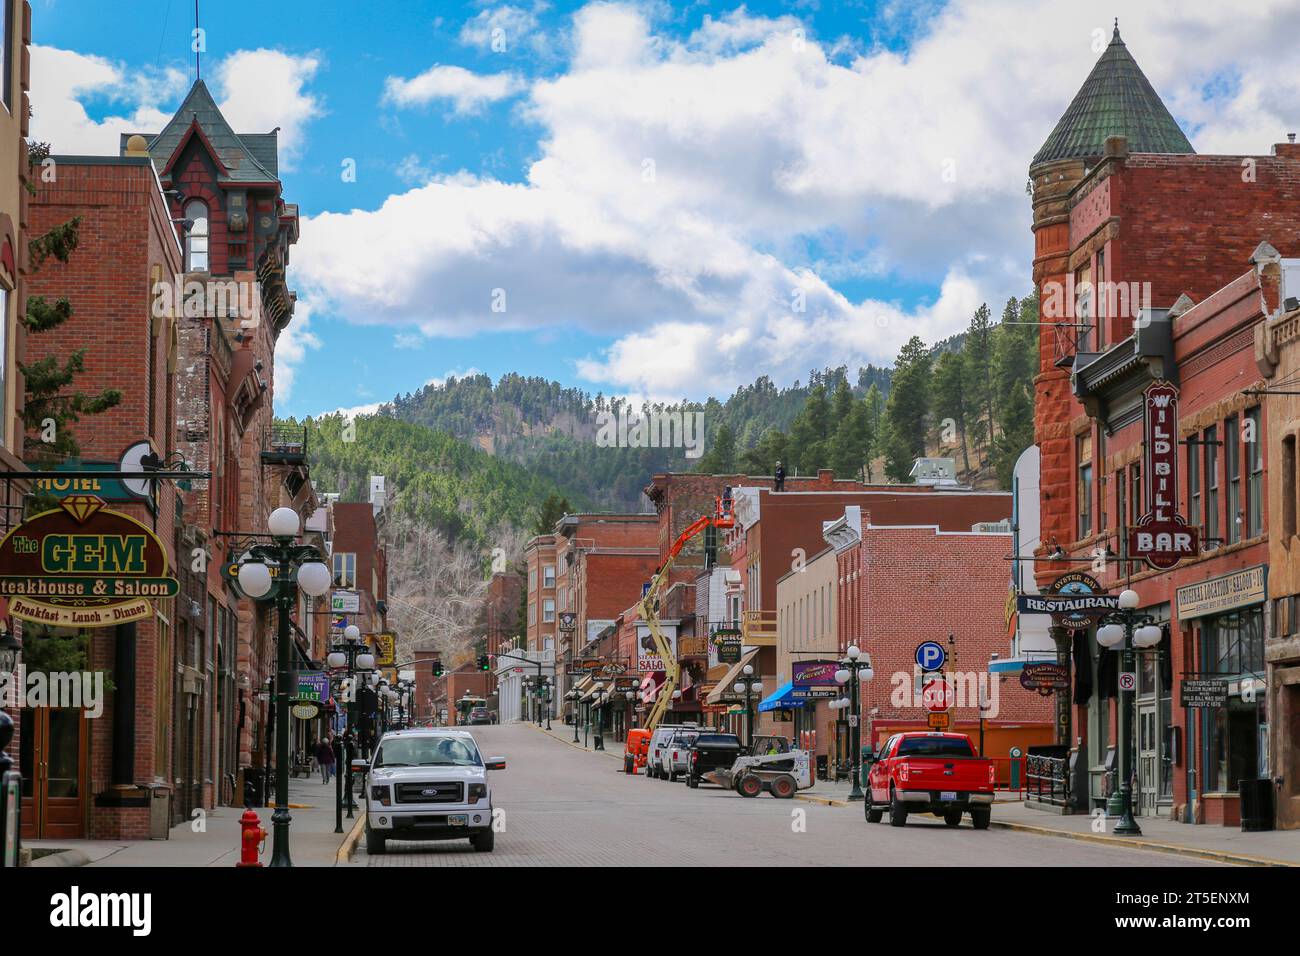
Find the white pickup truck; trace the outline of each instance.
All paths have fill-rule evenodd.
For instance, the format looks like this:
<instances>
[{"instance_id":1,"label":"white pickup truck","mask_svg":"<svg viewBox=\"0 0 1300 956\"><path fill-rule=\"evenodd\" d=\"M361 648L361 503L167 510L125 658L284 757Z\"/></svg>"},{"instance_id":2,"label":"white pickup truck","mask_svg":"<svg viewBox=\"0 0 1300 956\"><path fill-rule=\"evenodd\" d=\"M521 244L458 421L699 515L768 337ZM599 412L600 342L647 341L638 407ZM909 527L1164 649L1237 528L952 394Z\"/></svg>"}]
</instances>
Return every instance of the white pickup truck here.
<instances>
[{"instance_id":1,"label":"white pickup truck","mask_svg":"<svg viewBox=\"0 0 1300 956\"><path fill-rule=\"evenodd\" d=\"M702 728L696 724L660 724L655 730L647 747L646 778L675 779L675 774L667 765L668 747L676 733L688 731L698 733ZM679 768L677 772L683 772L685 768Z\"/></svg>"},{"instance_id":2,"label":"white pickup truck","mask_svg":"<svg viewBox=\"0 0 1300 956\"><path fill-rule=\"evenodd\" d=\"M482 758L473 736L465 731L446 728L420 728L390 732L381 739L370 764L367 782L365 832L367 853L374 855L386 853L387 840L443 840L468 838L477 852L492 852L494 840L492 794L487 771L505 769L505 758Z\"/></svg>"}]
</instances>

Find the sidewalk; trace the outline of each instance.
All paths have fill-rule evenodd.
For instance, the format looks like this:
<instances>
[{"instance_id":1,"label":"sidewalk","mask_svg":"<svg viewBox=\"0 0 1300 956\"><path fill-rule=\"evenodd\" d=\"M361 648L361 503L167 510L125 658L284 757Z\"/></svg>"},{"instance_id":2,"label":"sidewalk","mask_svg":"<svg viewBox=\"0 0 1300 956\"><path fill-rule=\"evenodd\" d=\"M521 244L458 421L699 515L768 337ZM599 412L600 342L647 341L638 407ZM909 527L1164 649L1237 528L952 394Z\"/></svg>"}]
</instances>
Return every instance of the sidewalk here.
<instances>
[{"instance_id":1,"label":"sidewalk","mask_svg":"<svg viewBox=\"0 0 1300 956\"><path fill-rule=\"evenodd\" d=\"M615 739L612 733L605 733L603 742L605 749L602 751L594 750L594 727L589 727L585 736L583 725L578 725L578 744L573 744L574 728L560 721L552 720L550 731L546 730L544 722L540 728L535 722L527 724L534 730L542 732L578 749L583 749L598 755L605 755L617 760L621 770L624 750L624 743Z\"/></svg>"},{"instance_id":2,"label":"sidewalk","mask_svg":"<svg viewBox=\"0 0 1300 956\"><path fill-rule=\"evenodd\" d=\"M993 811L991 827L1053 837L1116 845L1134 846L1214 861L1249 865L1300 866L1300 831L1241 832L1240 828L1184 824L1161 818L1139 817L1142 835L1128 836L1114 834L1115 820L1079 814L1064 816L1026 807L1016 795L999 793ZM849 782L831 783L817 781L811 790L800 792L797 798L842 807L850 807L862 814L861 804L847 802Z\"/></svg>"},{"instance_id":3,"label":"sidewalk","mask_svg":"<svg viewBox=\"0 0 1300 956\"><path fill-rule=\"evenodd\" d=\"M204 812L205 832L195 832L190 821L172 828L168 840L24 840L24 848L70 851L57 859L47 856L38 865L121 867L233 867L239 860L241 807L221 807ZM351 821L344 815L344 834L335 833L335 783L321 784L317 774L309 778L290 778L290 854L294 866L332 866L345 861L360 831L361 817L359 811ZM261 859L264 866L270 863L273 842L271 818L273 807L255 808L261 825L268 833Z\"/></svg>"}]
</instances>

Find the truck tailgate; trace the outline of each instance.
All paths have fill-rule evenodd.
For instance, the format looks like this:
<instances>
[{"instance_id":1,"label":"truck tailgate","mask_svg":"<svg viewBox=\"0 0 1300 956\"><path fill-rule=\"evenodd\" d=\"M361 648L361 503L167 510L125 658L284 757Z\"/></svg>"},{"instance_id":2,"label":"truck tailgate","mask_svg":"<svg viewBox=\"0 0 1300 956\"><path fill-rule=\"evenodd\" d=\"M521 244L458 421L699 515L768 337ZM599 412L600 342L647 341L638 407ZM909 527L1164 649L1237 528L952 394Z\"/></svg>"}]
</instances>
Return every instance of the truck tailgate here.
<instances>
[{"instance_id":1,"label":"truck tailgate","mask_svg":"<svg viewBox=\"0 0 1300 956\"><path fill-rule=\"evenodd\" d=\"M907 756L897 758L897 777L900 786L910 790L925 790L990 792L994 789L991 773L993 763L990 759L975 757L957 758Z\"/></svg>"}]
</instances>

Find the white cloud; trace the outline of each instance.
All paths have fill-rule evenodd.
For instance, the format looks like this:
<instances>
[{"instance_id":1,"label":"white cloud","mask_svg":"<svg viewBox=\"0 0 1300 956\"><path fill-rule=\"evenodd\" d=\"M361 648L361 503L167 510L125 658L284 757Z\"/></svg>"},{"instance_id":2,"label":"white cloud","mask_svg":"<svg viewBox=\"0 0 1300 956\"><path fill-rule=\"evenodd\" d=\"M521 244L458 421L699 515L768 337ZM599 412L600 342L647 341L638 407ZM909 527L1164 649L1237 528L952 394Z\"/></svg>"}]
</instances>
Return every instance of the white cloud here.
<instances>
[{"instance_id":1,"label":"white cloud","mask_svg":"<svg viewBox=\"0 0 1300 956\"><path fill-rule=\"evenodd\" d=\"M280 334L275 346L274 379L275 398L282 402L290 399L298 367L306 360L308 350L320 349L320 339L311 331L312 304L307 301L299 301L295 307L293 319Z\"/></svg>"},{"instance_id":2,"label":"white cloud","mask_svg":"<svg viewBox=\"0 0 1300 956\"><path fill-rule=\"evenodd\" d=\"M317 215L305 223L295 258L296 279L325 306L359 321L419 327L425 334L467 336L483 331L579 328L616 338L604 354L581 357L576 370L594 382L647 395L716 393L765 372L787 382L827 363L889 362L911 334L933 341L962 329L981 300L993 308L1030 287L1030 208L1024 189L1028 164L1090 70L1111 30L1092 9L1012 0L958 0L935 10L904 53L879 44L849 62L837 62L814 36L799 37L793 17L755 18L742 10L710 17L685 41L657 32L648 5L592 2L573 15L568 69L531 83L521 113L541 129L537 158L519 184L468 174L433 176L375 209ZM1231 9L1203 0L1168 5L1137 5L1125 15L1124 36L1154 85L1203 148L1265 152L1282 134L1300 88L1300 52L1286 39L1300 27L1300 8L1279 1ZM389 93L423 102L502 82L441 65ZM887 288L930 287L938 294L910 304L838 291L853 279ZM894 2L885 31L913 30L903 5ZM804 290L805 311L789 307L795 288ZM1207 95L1206 84L1226 75L1231 81ZM492 310L496 289L504 293L505 311ZM1033 20L1033 31L1006 28Z\"/></svg>"},{"instance_id":3,"label":"white cloud","mask_svg":"<svg viewBox=\"0 0 1300 956\"><path fill-rule=\"evenodd\" d=\"M545 34L538 32L539 20L537 15L546 8L546 4L536 3L530 10L508 4L483 10L465 22L459 35L460 43L488 52L501 53L516 52L522 46L536 53L547 53L549 46Z\"/></svg>"},{"instance_id":4,"label":"white cloud","mask_svg":"<svg viewBox=\"0 0 1300 956\"><path fill-rule=\"evenodd\" d=\"M458 66L436 65L410 79L392 76L386 78L383 103L398 107L424 106L439 100L449 100L457 115L469 115L481 111L486 105L511 97L526 87L521 77L509 73L477 74Z\"/></svg>"},{"instance_id":5,"label":"white cloud","mask_svg":"<svg viewBox=\"0 0 1300 956\"><path fill-rule=\"evenodd\" d=\"M314 79L320 65L319 57L313 55L295 56L273 49L238 50L219 62L215 72L217 90L225 95L217 105L236 132L268 132L279 126L280 165L283 170L291 170L304 148L305 126L324 112L321 100L304 89Z\"/></svg>"},{"instance_id":6,"label":"white cloud","mask_svg":"<svg viewBox=\"0 0 1300 956\"><path fill-rule=\"evenodd\" d=\"M192 82L186 72L177 68L136 70L104 58L48 46L32 45L32 139L49 142L55 154L117 155L120 133L159 132L170 119ZM236 51L217 63L213 71L213 92L224 115L237 132L266 132L280 126L281 167L289 170L302 150L304 127L321 113L321 102L303 89L316 75L320 61L314 56L294 56L273 50ZM105 100L112 107L122 107L97 120L91 117L86 105Z\"/></svg>"},{"instance_id":7,"label":"white cloud","mask_svg":"<svg viewBox=\"0 0 1300 956\"><path fill-rule=\"evenodd\" d=\"M346 420L352 420L360 416L367 416L376 414L387 403L383 402L372 403L348 407L338 407L330 410L317 413L313 418L321 418L341 414Z\"/></svg>"},{"instance_id":8,"label":"white cloud","mask_svg":"<svg viewBox=\"0 0 1300 956\"><path fill-rule=\"evenodd\" d=\"M480 369L472 366L463 370L449 370L441 376L437 376L429 379L424 383L427 386L431 385L440 388L444 386L450 378L463 379L483 374Z\"/></svg>"}]
</instances>

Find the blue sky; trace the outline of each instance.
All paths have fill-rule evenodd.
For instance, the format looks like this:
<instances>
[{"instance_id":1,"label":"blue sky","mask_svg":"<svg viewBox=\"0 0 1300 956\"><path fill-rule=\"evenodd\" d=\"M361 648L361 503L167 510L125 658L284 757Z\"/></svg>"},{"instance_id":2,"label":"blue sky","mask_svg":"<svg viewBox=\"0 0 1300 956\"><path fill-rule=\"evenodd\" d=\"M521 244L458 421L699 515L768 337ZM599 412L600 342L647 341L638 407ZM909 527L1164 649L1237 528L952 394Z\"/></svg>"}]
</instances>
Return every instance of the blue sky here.
<instances>
[{"instance_id":1,"label":"blue sky","mask_svg":"<svg viewBox=\"0 0 1300 956\"><path fill-rule=\"evenodd\" d=\"M932 341L960 330L981 300L993 306L1030 288L1026 165L1109 39L1111 12L1014 0L975 2L654 2L374 3L222 1L202 4L203 73L237 131L282 129L284 197L301 205L304 229L290 266L301 309L277 354L277 412L300 415L375 403L458 371L535 373L594 391L664 398L723 394L765 372L784 385L823 365L889 362L910 334ZM158 129L193 81L192 4L184 0L33 0L33 134L61 152L108 153L121 130ZM1126 4L1121 25L1129 47L1199 148L1264 153L1286 130L1295 55L1282 40L1293 5L1258 4L1232 18L1213 3L1181 4L1174 19L1161 4ZM1180 66L1195 46L1196 70Z\"/></svg>"}]
</instances>

